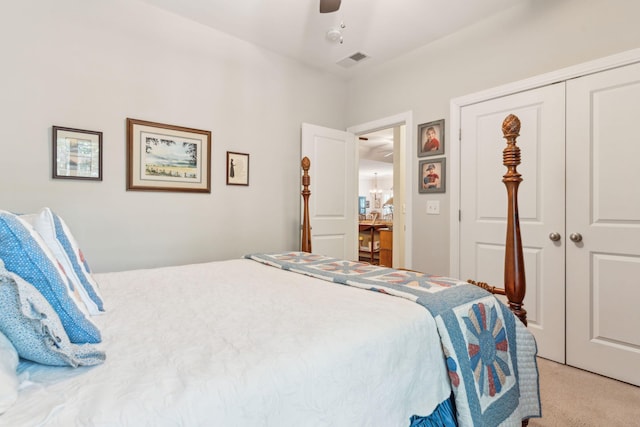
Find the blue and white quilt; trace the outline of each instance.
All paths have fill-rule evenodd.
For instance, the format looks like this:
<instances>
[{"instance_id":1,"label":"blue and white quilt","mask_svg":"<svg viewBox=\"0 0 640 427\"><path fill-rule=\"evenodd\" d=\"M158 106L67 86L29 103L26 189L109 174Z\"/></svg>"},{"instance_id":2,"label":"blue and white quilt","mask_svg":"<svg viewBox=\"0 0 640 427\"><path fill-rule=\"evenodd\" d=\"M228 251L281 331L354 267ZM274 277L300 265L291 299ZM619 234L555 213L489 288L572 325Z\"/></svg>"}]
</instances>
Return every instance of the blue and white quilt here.
<instances>
[{"instance_id":1,"label":"blue and white quilt","mask_svg":"<svg viewBox=\"0 0 640 427\"><path fill-rule=\"evenodd\" d=\"M485 290L456 279L410 271L393 269L302 252L286 252L277 254L250 254L245 257L265 264L329 281L409 299L427 308L435 319L455 400L458 425L463 426L489 426L508 425L519 426L524 418L541 417L536 356L537 351L534 337L506 306Z\"/></svg>"}]
</instances>

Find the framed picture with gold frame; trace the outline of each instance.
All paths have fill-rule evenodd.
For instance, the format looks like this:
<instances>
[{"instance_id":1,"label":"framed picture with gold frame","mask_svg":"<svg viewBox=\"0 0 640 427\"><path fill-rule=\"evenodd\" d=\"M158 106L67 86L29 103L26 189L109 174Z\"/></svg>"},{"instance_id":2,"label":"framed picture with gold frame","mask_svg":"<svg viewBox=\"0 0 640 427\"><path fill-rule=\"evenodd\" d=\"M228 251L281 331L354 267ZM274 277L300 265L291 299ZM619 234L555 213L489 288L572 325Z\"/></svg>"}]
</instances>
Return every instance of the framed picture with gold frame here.
<instances>
[{"instance_id":1,"label":"framed picture with gold frame","mask_svg":"<svg viewBox=\"0 0 640 427\"><path fill-rule=\"evenodd\" d=\"M149 191L196 192L211 193L211 135L210 131L127 118L127 190Z\"/></svg>"}]
</instances>

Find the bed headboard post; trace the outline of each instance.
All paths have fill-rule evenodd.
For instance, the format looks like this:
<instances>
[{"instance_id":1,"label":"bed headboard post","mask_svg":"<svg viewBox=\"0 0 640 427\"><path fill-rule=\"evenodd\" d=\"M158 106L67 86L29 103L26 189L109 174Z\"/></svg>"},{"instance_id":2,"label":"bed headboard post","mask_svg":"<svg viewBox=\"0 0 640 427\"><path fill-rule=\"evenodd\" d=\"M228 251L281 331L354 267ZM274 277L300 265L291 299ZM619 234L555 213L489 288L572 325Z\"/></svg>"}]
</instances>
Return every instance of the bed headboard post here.
<instances>
[{"instance_id":1,"label":"bed headboard post","mask_svg":"<svg viewBox=\"0 0 640 427\"><path fill-rule=\"evenodd\" d=\"M519 185L522 180L521 176L517 171L517 167L520 163L520 149L516 144L516 139L519 135L521 123L517 116L511 114L503 120L502 130L508 146L503 150L503 163L507 168L507 173L502 177L507 189L508 197L508 208L504 274L505 290L509 305L514 314L526 325L527 324L526 311L523 307L523 301L526 291L525 270L522 243L520 232L517 194Z\"/></svg>"},{"instance_id":2,"label":"bed headboard post","mask_svg":"<svg viewBox=\"0 0 640 427\"><path fill-rule=\"evenodd\" d=\"M305 156L302 160L301 164L303 171L302 181L303 189L301 193L303 197L303 208L304 210L302 228L301 247L301 251L310 253L312 251L311 244L311 237L309 217L309 208L308 201L311 193L309 189L310 181L310 177L308 173L310 166L310 162L309 158Z\"/></svg>"}]
</instances>

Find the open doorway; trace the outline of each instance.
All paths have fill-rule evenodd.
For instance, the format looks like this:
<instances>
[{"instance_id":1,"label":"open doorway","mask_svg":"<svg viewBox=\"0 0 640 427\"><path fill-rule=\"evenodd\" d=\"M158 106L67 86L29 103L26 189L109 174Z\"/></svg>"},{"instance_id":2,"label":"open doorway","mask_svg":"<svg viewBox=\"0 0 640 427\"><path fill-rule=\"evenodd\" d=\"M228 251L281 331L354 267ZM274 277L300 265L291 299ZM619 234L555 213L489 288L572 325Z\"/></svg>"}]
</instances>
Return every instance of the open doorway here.
<instances>
[{"instance_id":1,"label":"open doorway","mask_svg":"<svg viewBox=\"0 0 640 427\"><path fill-rule=\"evenodd\" d=\"M394 237L394 220L396 208L394 201L394 189L398 177L394 175L394 156L397 160L400 143L399 138L402 133L399 125L358 135L358 210L359 216L358 245L359 260L387 267L398 267L400 263L398 253L394 258L394 240L397 252L402 247L403 233L397 233Z\"/></svg>"},{"instance_id":2,"label":"open doorway","mask_svg":"<svg viewBox=\"0 0 640 427\"><path fill-rule=\"evenodd\" d=\"M393 162L394 148L393 127L364 134L358 136L358 179L359 223L358 238L359 260L369 262L373 264L389 267L393 267Z\"/></svg>"},{"instance_id":3,"label":"open doorway","mask_svg":"<svg viewBox=\"0 0 640 427\"><path fill-rule=\"evenodd\" d=\"M414 151L408 149L408 142L414 139L412 111L402 113L349 127L346 132L303 123L301 139L301 155L310 159L318 176L323 176L321 184L314 187L316 197L311 198L309 208L311 213L310 221L314 228L312 235L312 246L317 253L330 254L338 258L358 260L358 165L357 143L358 137L383 129L392 128L394 133L393 176L393 268L412 269L412 225L411 216L406 213L412 211L410 192L412 185Z\"/></svg>"},{"instance_id":4,"label":"open doorway","mask_svg":"<svg viewBox=\"0 0 640 427\"><path fill-rule=\"evenodd\" d=\"M412 233L413 226L411 216L406 213L412 211L412 200L410 196L414 189L413 181L414 171L412 167L415 153L410 142L414 141L415 135L413 121L413 114L411 110L348 127L347 131L357 137L383 129L392 128L394 133L394 154L393 158L394 170L394 211L393 220L394 224L393 247L393 268L412 269L412 246L413 242ZM357 192L354 187L354 201L357 201ZM358 213L356 208L353 213Z\"/></svg>"}]
</instances>

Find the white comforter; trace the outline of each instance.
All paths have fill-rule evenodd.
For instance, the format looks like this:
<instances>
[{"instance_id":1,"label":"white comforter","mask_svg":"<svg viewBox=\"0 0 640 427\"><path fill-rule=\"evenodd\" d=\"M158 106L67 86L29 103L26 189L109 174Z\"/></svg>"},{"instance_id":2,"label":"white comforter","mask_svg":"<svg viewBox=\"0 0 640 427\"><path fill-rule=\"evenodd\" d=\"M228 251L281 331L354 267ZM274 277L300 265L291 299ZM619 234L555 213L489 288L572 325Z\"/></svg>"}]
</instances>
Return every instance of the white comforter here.
<instances>
[{"instance_id":1,"label":"white comforter","mask_svg":"<svg viewBox=\"0 0 640 427\"><path fill-rule=\"evenodd\" d=\"M90 368L57 368L23 363L22 386L18 402L0 418L0 425L105 426L352 426L383 427L408 426L411 414L427 415L451 393L435 323L425 308L406 300L330 283L242 259L220 262L95 275L105 301L107 313L94 319L102 331L107 358L105 364Z\"/></svg>"}]
</instances>

